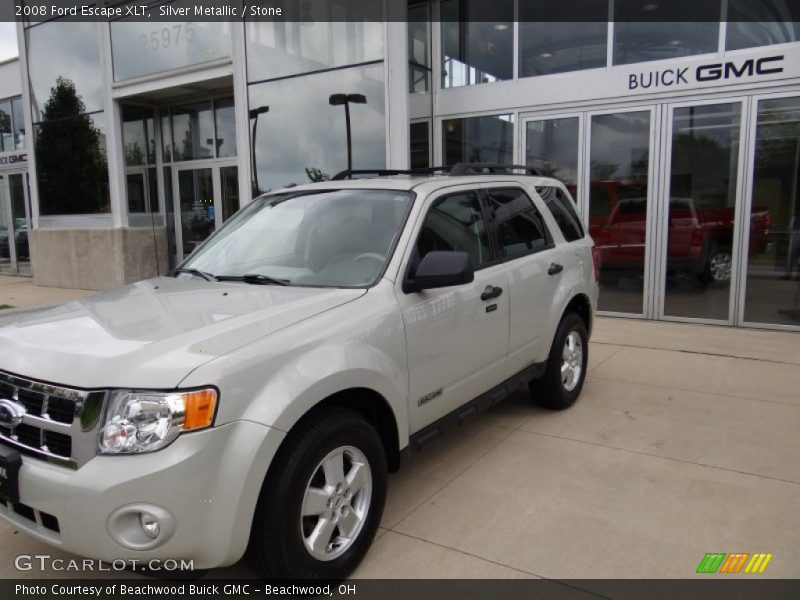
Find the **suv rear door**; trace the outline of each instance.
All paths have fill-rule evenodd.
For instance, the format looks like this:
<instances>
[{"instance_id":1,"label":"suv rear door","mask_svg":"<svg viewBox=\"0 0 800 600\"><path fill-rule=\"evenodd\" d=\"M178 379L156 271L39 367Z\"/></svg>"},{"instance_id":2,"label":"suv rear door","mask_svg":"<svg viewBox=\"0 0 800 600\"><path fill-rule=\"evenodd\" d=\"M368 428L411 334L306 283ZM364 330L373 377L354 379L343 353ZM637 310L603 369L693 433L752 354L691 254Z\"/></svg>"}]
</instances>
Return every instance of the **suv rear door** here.
<instances>
[{"instance_id":1,"label":"suv rear door","mask_svg":"<svg viewBox=\"0 0 800 600\"><path fill-rule=\"evenodd\" d=\"M403 317L408 351L410 418L411 431L417 431L502 382L505 377L509 335L509 299L506 267L499 259L488 231L486 215L480 201L479 186L459 186L438 192L427 200L415 232L413 245L407 253L405 272L407 277L411 277L421 258L431 250L455 250L470 253L475 272L474 282L464 285L407 293L397 290Z\"/></svg>"},{"instance_id":2,"label":"suv rear door","mask_svg":"<svg viewBox=\"0 0 800 600\"><path fill-rule=\"evenodd\" d=\"M499 183L484 185L485 200L490 218L490 229L495 237L500 257L508 269L510 314L509 348L506 377L517 373L533 363L546 360L550 345L550 339L545 339L545 333L551 330L550 323L556 311L557 292L566 267L562 249L557 248L541 211L532 198L519 184Z\"/></svg>"}]
</instances>

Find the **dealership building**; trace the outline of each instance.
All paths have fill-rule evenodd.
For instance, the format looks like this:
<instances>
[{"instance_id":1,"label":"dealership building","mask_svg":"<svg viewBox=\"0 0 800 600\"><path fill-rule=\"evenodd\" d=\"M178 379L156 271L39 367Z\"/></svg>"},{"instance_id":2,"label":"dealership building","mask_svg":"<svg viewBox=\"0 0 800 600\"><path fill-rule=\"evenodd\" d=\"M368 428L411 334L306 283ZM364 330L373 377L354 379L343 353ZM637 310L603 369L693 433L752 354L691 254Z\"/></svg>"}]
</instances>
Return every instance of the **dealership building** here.
<instances>
[{"instance_id":1,"label":"dealership building","mask_svg":"<svg viewBox=\"0 0 800 600\"><path fill-rule=\"evenodd\" d=\"M354 169L406 168L472 162L524 164L565 181L602 256L600 312L617 316L800 330L800 21L792 0L710 0L704 4L722 18L694 22L664 22L653 0L612 0L589 3L599 12L580 22L535 20L543 0L437 0L410 3L334 1L285 3L284 21L157 22L153 21L70 22L59 20L17 23L19 59L0 64L0 273L31 275L38 284L99 290L168 272L240 207L261 192L330 177L347 167L346 109L350 112Z\"/></svg>"}]
</instances>

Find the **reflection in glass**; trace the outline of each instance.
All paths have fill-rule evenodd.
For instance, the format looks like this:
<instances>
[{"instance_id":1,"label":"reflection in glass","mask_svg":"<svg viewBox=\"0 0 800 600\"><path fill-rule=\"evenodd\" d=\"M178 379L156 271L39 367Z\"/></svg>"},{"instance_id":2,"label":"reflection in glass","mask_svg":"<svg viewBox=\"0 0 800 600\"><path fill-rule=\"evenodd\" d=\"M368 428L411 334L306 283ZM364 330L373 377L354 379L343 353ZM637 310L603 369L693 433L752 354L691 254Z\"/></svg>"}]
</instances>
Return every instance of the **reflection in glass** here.
<instances>
[{"instance_id":1,"label":"reflection in glass","mask_svg":"<svg viewBox=\"0 0 800 600\"><path fill-rule=\"evenodd\" d=\"M172 123L174 160L179 161L205 159L214 158L214 120L211 102L202 102L195 104L177 107L172 109Z\"/></svg>"},{"instance_id":2,"label":"reflection in glass","mask_svg":"<svg viewBox=\"0 0 800 600\"><path fill-rule=\"evenodd\" d=\"M11 101L5 101L0 103L0 152L14 150L14 140L12 119Z\"/></svg>"},{"instance_id":3,"label":"reflection in glass","mask_svg":"<svg viewBox=\"0 0 800 600\"><path fill-rule=\"evenodd\" d=\"M581 14L588 22L552 21L544 22L538 15L544 10L553 15L560 13L566 18L575 11L574 5L564 2L559 5L549 0L529 0L519 5L519 76L523 77L565 72L606 66L608 29L607 23L608 7L606 2L584 3L581 8Z\"/></svg>"},{"instance_id":4,"label":"reflection in glass","mask_svg":"<svg viewBox=\"0 0 800 600\"><path fill-rule=\"evenodd\" d=\"M529 121L526 125L526 165L533 166L540 174L560 179L567 187L577 203L579 194L578 185L579 125L579 117L567 117L569 118L552 119L537 121Z\"/></svg>"},{"instance_id":5,"label":"reflection in glass","mask_svg":"<svg viewBox=\"0 0 800 600\"><path fill-rule=\"evenodd\" d=\"M246 40L248 81L253 82L316 71L329 68L379 60L383 59L383 26L384 16L383 3L370 0L348 0L341 3L329 0L284 3L284 20L258 22L253 20L247 24Z\"/></svg>"},{"instance_id":6,"label":"reflection in glass","mask_svg":"<svg viewBox=\"0 0 800 600\"><path fill-rule=\"evenodd\" d=\"M117 81L184 67L231 56L231 24L226 22L138 22L120 20L110 23L114 77ZM188 6L193 9L192 3L180 0L172 4L176 6Z\"/></svg>"},{"instance_id":7,"label":"reflection in glass","mask_svg":"<svg viewBox=\"0 0 800 600\"><path fill-rule=\"evenodd\" d=\"M13 237L17 264L17 274L30 275L31 271L28 233L30 228L30 223L26 209L26 203L24 175L19 173L9 175L9 197L12 219L9 240Z\"/></svg>"},{"instance_id":8,"label":"reflection in glass","mask_svg":"<svg viewBox=\"0 0 800 600\"><path fill-rule=\"evenodd\" d=\"M160 120L160 125L163 161L166 163L172 162L172 131L170 123L170 117L168 108L159 110Z\"/></svg>"},{"instance_id":9,"label":"reflection in glass","mask_svg":"<svg viewBox=\"0 0 800 600\"><path fill-rule=\"evenodd\" d=\"M122 106L122 115L123 139L125 162L126 166L155 164L155 146L154 115L153 110L129 106Z\"/></svg>"},{"instance_id":10,"label":"reflection in glass","mask_svg":"<svg viewBox=\"0 0 800 600\"><path fill-rule=\"evenodd\" d=\"M650 127L650 111L639 111L623 113L591 116L589 229L599 251L600 265L600 287L599 310L639 314L643 313L644 268L647 237L648 183Z\"/></svg>"},{"instance_id":11,"label":"reflection in glass","mask_svg":"<svg viewBox=\"0 0 800 600\"><path fill-rule=\"evenodd\" d=\"M755 150L755 161L750 220L749 251L745 297L744 320L750 322L800 326L800 97L759 101Z\"/></svg>"},{"instance_id":12,"label":"reflection in glass","mask_svg":"<svg viewBox=\"0 0 800 600\"><path fill-rule=\"evenodd\" d=\"M710 0L702 2L695 0L671 0L667 2L644 2L640 0L614 0L614 35L613 64L617 65L673 58L716 52L718 47L721 9L721 0ZM692 16L692 22L683 20L687 14Z\"/></svg>"},{"instance_id":13,"label":"reflection in glass","mask_svg":"<svg viewBox=\"0 0 800 600\"><path fill-rule=\"evenodd\" d=\"M513 38L514 0L496 0L492 2L481 0L441 0L442 72L442 86L448 88L512 79L513 74Z\"/></svg>"},{"instance_id":14,"label":"reflection in glass","mask_svg":"<svg viewBox=\"0 0 800 600\"><path fill-rule=\"evenodd\" d=\"M217 158L230 157L234 157L237 155L236 146L236 131L234 102L232 98L218 100L214 101L217 145Z\"/></svg>"},{"instance_id":15,"label":"reflection in glass","mask_svg":"<svg viewBox=\"0 0 800 600\"><path fill-rule=\"evenodd\" d=\"M449 166L459 162L476 162L506 164L512 164L513 158L514 122L513 114L496 115L444 120L442 124L444 155L444 165Z\"/></svg>"},{"instance_id":16,"label":"reflection in glass","mask_svg":"<svg viewBox=\"0 0 800 600\"><path fill-rule=\"evenodd\" d=\"M57 79L71 80L76 93L82 99L83 107L81 112L93 112L103 109L102 82L99 54L98 23L93 22L75 22L51 21L26 29L27 49L27 59L32 95L31 101L34 123L45 118L40 113L51 94L51 88L57 85Z\"/></svg>"},{"instance_id":17,"label":"reflection in glass","mask_svg":"<svg viewBox=\"0 0 800 600\"><path fill-rule=\"evenodd\" d=\"M411 0L408 6L408 44L409 66L409 93L424 93L430 91L431 65L430 20L430 1L419 2Z\"/></svg>"},{"instance_id":18,"label":"reflection in glass","mask_svg":"<svg viewBox=\"0 0 800 600\"><path fill-rule=\"evenodd\" d=\"M249 86L249 103L251 107L270 106L269 112L261 115L258 124L257 148L255 148L259 184L263 192L294 182L298 184L327 179L347 167L347 142L342 107L329 105L329 95L337 93L357 93L366 95L366 104L351 105L353 163L354 169L380 169L385 167L385 112L383 65L377 64L291 78ZM288 144L287 139L300 142Z\"/></svg>"},{"instance_id":19,"label":"reflection in glass","mask_svg":"<svg viewBox=\"0 0 800 600\"><path fill-rule=\"evenodd\" d=\"M411 151L410 162L410 168L414 169L419 168L425 168L430 166L430 125L428 121L415 122L410 124L410 147Z\"/></svg>"},{"instance_id":20,"label":"reflection in glass","mask_svg":"<svg viewBox=\"0 0 800 600\"><path fill-rule=\"evenodd\" d=\"M166 217L166 226L167 242L169 250L168 253L168 264L170 269L174 268L177 263L178 255L175 221L172 169L169 165L162 168L162 174L164 181L164 201Z\"/></svg>"},{"instance_id":21,"label":"reflection in glass","mask_svg":"<svg viewBox=\"0 0 800 600\"><path fill-rule=\"evenodd\" d=\"M664 315L697 318L727 320L729 316L729 301L732 264L739 147L741 105L737 103L678 108L674 109L673 116L666 282Z\"/></svg>"},{"instance_id":22,"label":"reflection in glass","mask_svg":"<svg viewBox=\"0 0 800 600\"><path fill-rule=\"evenodd\" d=\"M51 215L110 213L109 186L105 135L105 122L104 113L85 114L85 106L72 81L59 77L50 97L41 109L41 121L35 126L37 139L35 144L40 214Z\"/></svg>"},{"instance_id":23,"label":"reflection in glass","mask_svg":"<svg viewBox=\"0 0 800 600\"><path fill-rule=\"evenodd\" d=\"M776 44L796 42L800 39L800 5L794 0L728 0L726 41L725 45L727 50L731 50Z\"/></svg>"},{"instance_id":24,"label":"reflection in glass","mask_svg":"<svg viewBox=\"0 0 800 600\"><path fill-rule=\"evenodd\" d=\"M220 168L220 178L222 198L222 218L223 222L232 216L240 207L238 184L238 167L232 166Z\"/></svg>"},{"instance_id":25,"label":"reflection in glass","mask_svg":"<svg viewBox=\"0 0 800 600\"><path fill-rule=\"evenodd\" d=\"M215 223L215 213L212 177L212 169L206 169L182 170L178 172L179 197L181 210L181 225L183 252L184 256L188 256L199 245L214 231Z\"/></svg>"},{"instance_id":26,"label":"reflection in glass","mask_svg":"<svg viewBox=\"0 0 800 600\"><path fill-rule=\"evenodd\" d=\"M6 184L5 177L0 174L0 274L12 274L11 249L11 234L7 215L6 200Z\"/></svg>"},{"instance_id":27,"label":"reflection in glass","mask_svg":"<svg viewBox=\"0 0 800 600\"><path fill-rule=\"evenodd\" d=\"M18 98L11 101L12 109L12 121L14 129L14 136L15 150L24 149L26 145L25 132L25 125L22 100Z\"/></svg>"}]
</instances>

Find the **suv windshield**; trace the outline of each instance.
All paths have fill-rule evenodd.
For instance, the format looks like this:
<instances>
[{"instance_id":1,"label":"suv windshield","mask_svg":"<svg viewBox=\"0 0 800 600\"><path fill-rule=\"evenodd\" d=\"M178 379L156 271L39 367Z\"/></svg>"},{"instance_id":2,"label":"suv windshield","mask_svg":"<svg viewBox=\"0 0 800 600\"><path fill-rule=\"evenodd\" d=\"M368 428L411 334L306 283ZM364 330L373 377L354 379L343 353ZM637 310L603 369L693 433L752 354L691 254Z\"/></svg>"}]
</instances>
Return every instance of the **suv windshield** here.
<instances>
[{"instance_id":1,"label":"suv windshield","mask_svg":"<svg viewBox=\"0 0 800 600\"><path fill-rule=\"evenodd\" d=\"M240 279L249 283L271 283L297 285L343 287L359 287L373 284L382 272L410 205L412 196L407 192L382 190L328 190L271 195L258 198L231 219L226 226L182 266L180 270L193 270L221 279Z\"/></svg>"}]
</instances>

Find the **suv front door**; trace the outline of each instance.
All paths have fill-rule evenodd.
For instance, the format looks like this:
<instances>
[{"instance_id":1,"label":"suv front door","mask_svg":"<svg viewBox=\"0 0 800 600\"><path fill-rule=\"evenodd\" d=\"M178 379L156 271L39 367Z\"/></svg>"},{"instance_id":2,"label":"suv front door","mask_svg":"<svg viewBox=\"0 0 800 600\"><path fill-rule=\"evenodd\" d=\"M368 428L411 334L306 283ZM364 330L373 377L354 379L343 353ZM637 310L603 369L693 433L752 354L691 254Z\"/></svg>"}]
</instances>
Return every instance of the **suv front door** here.
<instances>
[{"instance_id":1,"label":"suv front door","mask_svg":"<svg viewBox=\"0 0 800 600\"><path fill-rule=\"evenodd\" d=\"M480 202L480 191L476 187L455 191L449 190L429 199L407 260L406 276L412 276L416 267L427 252L454 250L470 254L475 272L474 280L471 284L399 294L408 348L410 423L412 431L417 431L495 386L505 378L509 333L509 299L506 267L498 258L488 232L486 217Z\"/></svg>"}]
</instances>

